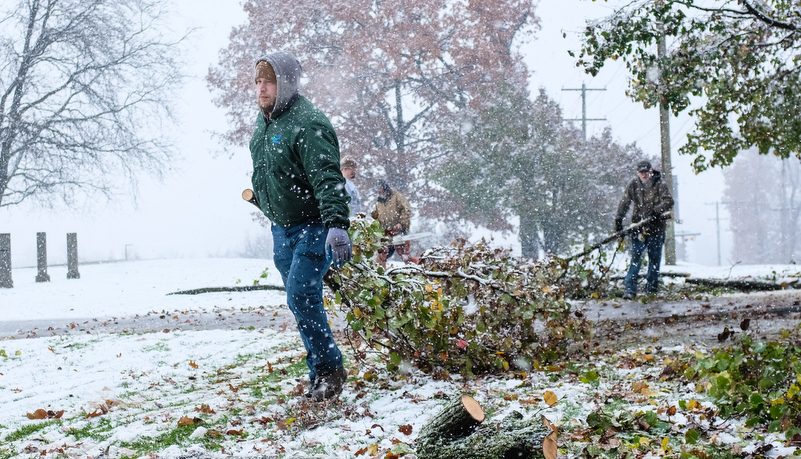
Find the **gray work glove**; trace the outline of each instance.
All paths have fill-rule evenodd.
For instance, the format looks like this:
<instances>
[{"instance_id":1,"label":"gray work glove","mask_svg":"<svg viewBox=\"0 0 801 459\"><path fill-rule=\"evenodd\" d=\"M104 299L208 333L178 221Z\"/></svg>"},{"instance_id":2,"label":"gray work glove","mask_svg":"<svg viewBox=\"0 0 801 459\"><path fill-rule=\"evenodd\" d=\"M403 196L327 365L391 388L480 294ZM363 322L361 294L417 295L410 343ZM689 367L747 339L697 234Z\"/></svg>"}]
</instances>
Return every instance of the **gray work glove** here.
<instances>
[{"instance_id":1,"label":"gray work glove","mask_svg":"<svg viewBox=\"0 0 801 459\"><path fill-rule=\"evenodd\" d=\"M325 244L326 257L332 261L335 268L340 268L352 259L352 245L346 230L339 228L329 228Z\"/></svg>"}]
</instances>

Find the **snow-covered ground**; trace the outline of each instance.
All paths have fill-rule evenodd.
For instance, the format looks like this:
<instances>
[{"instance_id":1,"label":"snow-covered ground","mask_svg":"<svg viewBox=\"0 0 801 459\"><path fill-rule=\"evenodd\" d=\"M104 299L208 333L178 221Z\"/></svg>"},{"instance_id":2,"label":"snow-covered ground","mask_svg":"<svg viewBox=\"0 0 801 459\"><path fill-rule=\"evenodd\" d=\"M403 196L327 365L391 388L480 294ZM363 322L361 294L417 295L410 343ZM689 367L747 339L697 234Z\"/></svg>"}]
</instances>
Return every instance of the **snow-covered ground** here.
<instances>
[{"instance_id":1,"label":"snow-covered ground","mask_svg":"<svg viewBox=\"0 0 801 459\"><path fill-rule=\"evenodd\" d=\"M494 421L518 410L527 418L543 414L567 433L581 428L589 412L605 403L607 394L624 393L630 400L624 409L634 412L676 405L680 399L704 399L689 388L678 389L654 378L662 370L661 356L683 349L631 349L585 362L602 375L594 385L579 381L574 368L467 380L457 377L442 382L416 371L399 378L386 373L375 361L356 361L346 342L339 336L351 376L339 401L326 405L310 404L299 394L306 379L302 345L291 321L275 326L232 326L229 319L238 313L267 318L287 317L283 292L262 291L195 295L166 295L175 291L207 287L281 283L270 261L242 259L179 259L138 261L80 265L81 280L66 280L66 267L50 267L50 283L35 283L36 269L13 269L13 289L0 289L0 311L3 322L39 322L36 338L0 340L0 458L15 457L142 457L356 457L414 457L412 447L421 427L453 394L471 393ZM120 319L151 316L157 325L147 332L86 327L82 321ZM735 421L718 432L717 439L748 450L754 439ZM584 439L561 436L560 452L569 456L580 454ZM199 315L221 318L219 325L189 329L160 323L194 323ZM726 278L728 271L682 265L675 270L709 277L718 272ZM49 335L45 324L74 324L73 333ZM789 272L795 268L770 266L747 271L754 275L768 275L778 270ZM694 414L687 410L671 420L680 432ZM560 401L552 408L543 403L544 391L553 391ZM776 441L771 456L793 452ZM647 381L648 390L632 389L632 382ZM617 364L622 358L631 363L624 370ZM37 410L47 419L35 419Z\"/></svg>"}]
</instances>

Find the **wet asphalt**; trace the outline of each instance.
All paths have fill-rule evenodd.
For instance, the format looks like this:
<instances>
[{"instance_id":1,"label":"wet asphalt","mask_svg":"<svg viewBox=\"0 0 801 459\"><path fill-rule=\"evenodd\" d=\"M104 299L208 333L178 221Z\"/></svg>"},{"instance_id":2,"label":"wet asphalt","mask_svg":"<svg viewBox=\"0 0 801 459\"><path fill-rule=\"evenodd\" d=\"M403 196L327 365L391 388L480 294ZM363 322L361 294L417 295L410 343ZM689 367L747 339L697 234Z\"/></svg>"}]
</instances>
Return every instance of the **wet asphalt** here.
<instances>
[{"instance_id":1,"label":"wet asphalt","mask_svg":"<svg viewBox=\"0 0 801 459\"><path fill-rule=\"evenodd\" d=\"M729 329L728 339L736 338L746 323L749 331L767 339L777 336L782 329L797 328L801 319L801 290L746 293L714 296L708 295L689 297L679 301L642 297L630 301L616 300L572 301L572 305L590 320L596 323L595 341L619 346L638 345L672 346L699 343L719 346L719 340L725 329ZM68 319L47 319L12 321L0 321L0 340L103 333L167 333L179 331L221 329L248 329L295 330L294 318L286 305L239 309L216 308L202 311L151 312L131 317L91 317ZM343 313L331 318L335 330L344 328Z\"/></svg>"}]
</instances>

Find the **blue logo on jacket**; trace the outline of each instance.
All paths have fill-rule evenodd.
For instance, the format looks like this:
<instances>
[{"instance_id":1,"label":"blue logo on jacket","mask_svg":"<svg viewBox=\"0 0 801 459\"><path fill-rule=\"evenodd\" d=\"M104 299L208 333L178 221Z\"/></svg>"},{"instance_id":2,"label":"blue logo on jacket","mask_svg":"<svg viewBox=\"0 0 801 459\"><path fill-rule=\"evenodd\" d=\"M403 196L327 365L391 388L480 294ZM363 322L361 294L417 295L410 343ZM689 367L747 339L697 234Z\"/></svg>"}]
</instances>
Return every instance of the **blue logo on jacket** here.
<instances>
[{"instance_id":1,"label":"blue logo on jacket","mask_svg":"<svg viewBox=\"0 0 801 459\"><path fill-rule=\"evenodd\" d=\"M271 138L272 143L276 144L280 144L280 140L282 136L283 135L279 134L274 136Z\"/></svg>"}]
</instances>

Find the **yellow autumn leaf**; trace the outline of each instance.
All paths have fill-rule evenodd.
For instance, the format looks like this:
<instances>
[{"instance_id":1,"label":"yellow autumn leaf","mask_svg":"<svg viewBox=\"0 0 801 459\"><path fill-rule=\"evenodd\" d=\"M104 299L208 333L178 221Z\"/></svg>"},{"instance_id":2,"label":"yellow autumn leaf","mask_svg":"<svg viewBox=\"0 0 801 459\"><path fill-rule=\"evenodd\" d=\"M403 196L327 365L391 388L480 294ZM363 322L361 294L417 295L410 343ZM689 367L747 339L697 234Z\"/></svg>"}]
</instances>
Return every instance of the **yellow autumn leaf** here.
<instances>
[{"instance_id":1,"label":"yellow autumn leaf","mask_svg":"<svg viewBox=\"0 0 801 459\"><path fill-rule=\"evenodd\" d=\"M378 450L378 446L377 444L373 444L368 447L367 454L371 456L377 455Z\"/></svg>"},{"instance_id":2,"label":"yellow autumn leaf","mask_svg":"<svg viewBox=\"0 0 801 459\"><path fill-rule=\"evenodd\" d=\"M509 363L505 360L503 360L502 364L505 371L508 371L509 369Z\"/></svg>"},{"instance_id":3,"label":"yellow autumn leaf","mask_svg":"<svg viewBox=\"0 0 801 459\"><path fill-rule=\"evenodd\" d=\"M668 449L669 438L663 438L662 443L661 441L661 446L664 451L667 451Z\"/></svg>"},{"instance_id":4,"label":"yellow autumn leaf","mask_svg":"<svg viewBox=\"0 0 801 459\"><path fill-rule=\"evenodd\" d=\"M687 408L690 410L694 410L694 409L698 408L699 404L698 402L694 400L690 400L687 404Z\"/></svg>"},{"instance_id":5,"label":"yellow autumn leaf","mask_svg":"<svg viewBox=\"0 0 801 459\"><path fill-rule=\"evenodd\" d=\"M555 393L549 390L548 390L543 393L543 398L546 403L547 404L552 407L558 404L558 398Z\"/></svg>"},{"instance_id":6,"label":"yellow autumn leaf","mask_svg":"<svg viewBox=\"0 0 801 459\"><path fill-rule=\"evenodd\" d=\"M546 293L552 292L551 291L551 287L547 286L546 286L542 288L542 291Z\"/></svg>"},{"instance_id":7,"label":"yellow autumn leaf","mask_svg":"<svg viewBox=\"0 0 801 459\"><path fill-rule=\"evenodd\" d=\"M432 293L433 291L433 286L430 284L426 283L424 287L425 292L428 293Z\"/></svg>"},{"instance_id":8,"label":"yellow autumn leaf","mask_svg":"<svg viewBox=\"0 0 801 459\"><path fill-rule=\"evenodd\" d=\"M363 317L363 314L359 307L355 307L353 311L354 316L358 319L359 318Z\"/></svg>"},{"instance_id":9,"label":"yellow autumn leaf","mask_svg":"<svg viewBox=\"0 0 801 459\"><path fill-rule=\"evenodd\" d=\"M291 426L293 422L294 422L296 418L290 418L286 420L286 423L287 427Z\"/></svg>"}]
</instances>

